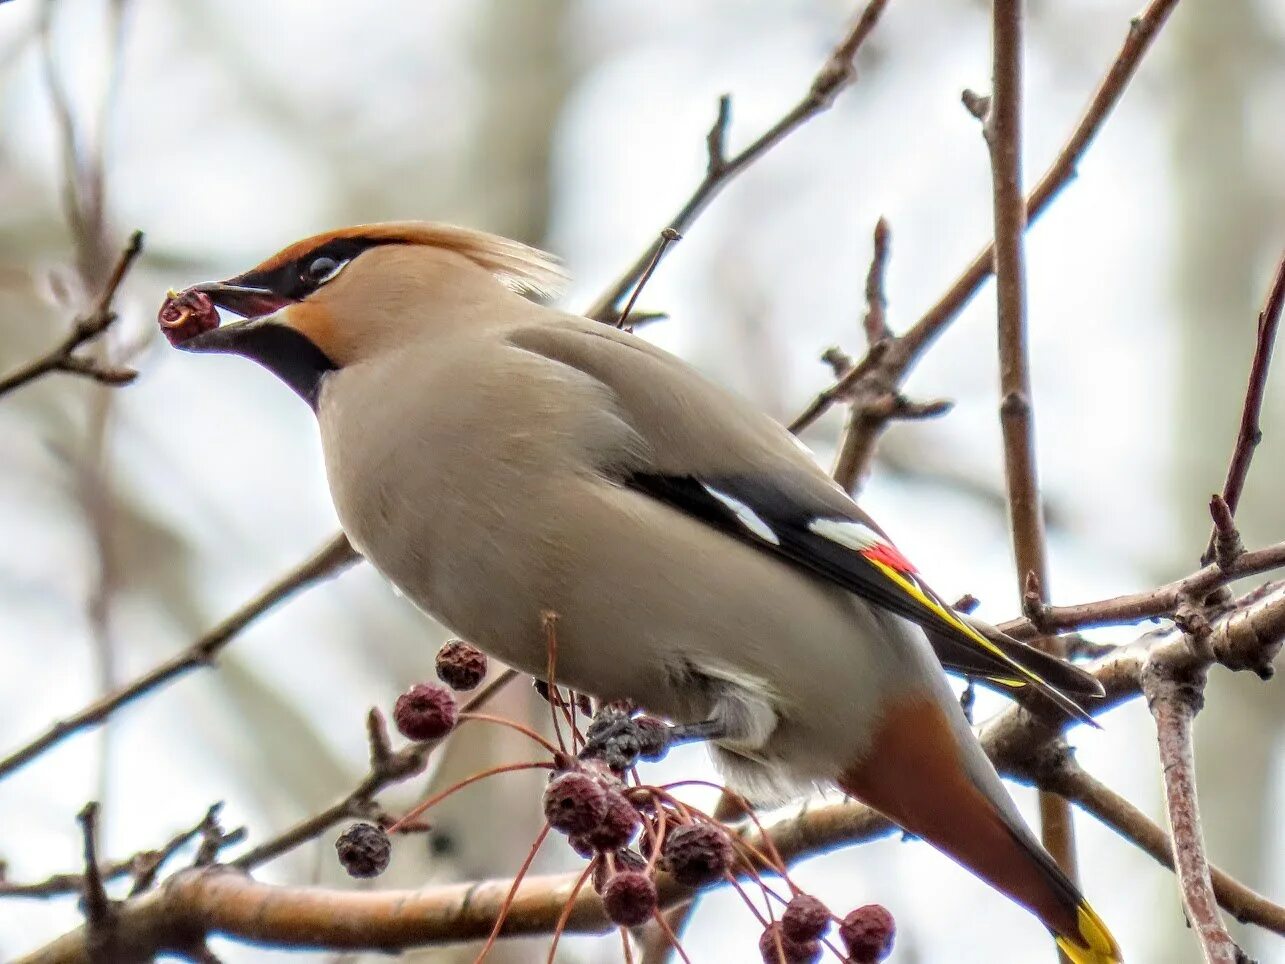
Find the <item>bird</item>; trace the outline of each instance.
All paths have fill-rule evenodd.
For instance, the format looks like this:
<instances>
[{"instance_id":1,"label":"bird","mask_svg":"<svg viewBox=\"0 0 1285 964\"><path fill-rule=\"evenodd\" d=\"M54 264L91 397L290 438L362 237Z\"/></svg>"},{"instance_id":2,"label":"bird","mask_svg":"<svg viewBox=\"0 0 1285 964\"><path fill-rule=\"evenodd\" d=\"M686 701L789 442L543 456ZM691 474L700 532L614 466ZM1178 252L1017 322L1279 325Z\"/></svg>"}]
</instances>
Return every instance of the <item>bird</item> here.
<instances>
[{"instance_id":1,"label":"bird","mask_svg":"<svg viewBox=\"0 0 1285 964\"><path fill-rule=\"evenodd\" d=\"M1075 720L1101 688L1091 674L985 627L945 604L890 539L784 427L682 360L628 331L549 306L567 279L559 260L533 247L480 231L429 221L353 225L297 241L236 278L194 286L183 294L241 319L187 327L176 343L182 350L243 355L270 370L311 407L319 425L327 480L339 520L356 550L419 608L495 657L539 679L547 673L546 627L556 614L557 681L603 700L626 700L669 722L668 742L704 741L729 787L756 801L781 801L826 784L864 802L1032 912L1074 964L1111 964L1123 958L1109 929L1028 828L969 725L943 670L986 679L1002 689L1031 688Z\"/></svg>"}]
</instances>

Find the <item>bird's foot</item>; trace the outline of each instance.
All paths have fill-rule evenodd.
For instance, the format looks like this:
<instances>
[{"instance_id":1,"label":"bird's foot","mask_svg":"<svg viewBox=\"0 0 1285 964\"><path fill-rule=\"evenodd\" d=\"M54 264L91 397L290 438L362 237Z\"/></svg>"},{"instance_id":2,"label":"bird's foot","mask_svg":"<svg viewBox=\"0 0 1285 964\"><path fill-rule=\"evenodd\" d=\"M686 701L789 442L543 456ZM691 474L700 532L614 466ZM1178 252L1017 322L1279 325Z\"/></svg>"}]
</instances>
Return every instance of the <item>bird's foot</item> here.
<instances>
[{"instance_id":1,"label":"bird's foot","mask_svg":"<svg viewBox=\"0 0 1285 964\"><path fill-rule=\"evenodd\" d=\"M600 708L587 729L585 746L580 753L580 759L600 759L613 771L621 772L636 764L640 760L652 762L662 759L671 747L682 743L718 738L722 728L714 721L705 721L692 724L670 725L651 717L634 717L617 707L608 704Z\"/></svg>"}]
</instances>

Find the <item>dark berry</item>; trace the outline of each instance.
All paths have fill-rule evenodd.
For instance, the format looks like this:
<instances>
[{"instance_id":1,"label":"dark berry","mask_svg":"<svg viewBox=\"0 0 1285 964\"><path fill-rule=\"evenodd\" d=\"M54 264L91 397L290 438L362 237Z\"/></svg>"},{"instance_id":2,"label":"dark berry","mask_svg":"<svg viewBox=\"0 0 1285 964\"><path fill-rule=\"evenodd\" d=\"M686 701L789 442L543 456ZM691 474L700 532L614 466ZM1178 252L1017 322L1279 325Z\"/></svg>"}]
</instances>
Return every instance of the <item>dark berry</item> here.
<instances>
[{"instance_id":1,"label":"dark berry","mask_svg":"<svg viewBox=\"0 0 1285 964\"><path fill-rule=\"evenodd\" d=\"M607 793L597 779L587 773L572 771L556 777L546 787L543 797L543 808L546 819L551 827L566 834L586 834L599 826L606 815L608 806Z\"/></svg>"},{"instance_id":2,"label":"dark berry","mask_svg":"<svg viewBox=\"0 0 1285 964\"><path fill-rule=\"evenodd\" d=\"M391 851L391 844L388 836L383 829L373 823L359 822L348 827L337 839L335 845L339 861L350 876L361 878L376 877L388 867Z\"/></svg>"},{"instance_id":3,"label":"dark berry","mask_svg":"<svg viewBox=\"0 0 1285 964\"><path fill-rule=\"evenodd\" d=\"M457 708L453 695L446 688L436 684L421 683L414 686L397 698L394 710L394 718L397 728L402 735L413 741L428 741L443 737L454 727L457 716Z\"/></svg>"},{"instance_id":4,"label":"dark berry","mask_svg":"<svg viewBox=\"0 0 1285 964\"><path fill-rule=\"evenodd\" d=\"M759 950L764 964L814 964L821 957L821 943L817 940L799 941L791 938L786 934L781 922L773 922L763 932L759 940Z\"/></svg>"},{"instance_id":5,"label":"dark berry","mask_svg":"<svg viewBox=\"0 0 1285 964\"><path fill-rule=\"evenodd\" d=\"M438 652L436 659L436 672L439 679L455 690L460 691L470 690L479 685L486 676L488 664L486 655L465 640L454 639L444 644Z\"/></svg>"},{"instance_id":6,"label":"dark berry","mask_svg":"<svg viewBox=\"0 0 1285 964\"><path fill-rule=\"evenodd\" d=\"M600 851L614 851L628 846L639 829L641 821L637 810L621 793L614 790L608 790L606 794L606 812L600 824L588 833L588 840L593 847Z\"/></svg>"},{"instance_id":7,"label":"dark berry","mask_svg":"<svg viewBox=\"0 0 1285 964\"><path fill-rule=\"evenodd\" d=\"M568 843L574 852L579 856L585 859L591 859L598 853L598 849L594 844L589 833L573 833L568 835Z\"/></svg>"},{"instance_id":8,"label":"dark berry","mask_svg":"<svg viewBox=\"0 0 1285 964\"><path fill-rule=\"evenodd\" d=\"M220 323L219 314L210 297L206 293L189 289L181 293L170 292L158 313L158 322L171 345L180 345L195 336L219 327Z\"/></svg>"},{"instance_id":9,"label":"dark berry","mask_svg":"<svg viewBox=\"0 0 1285 964\"><path fill-rule=\"evenodd\" d=\"M840 927L839 934L853 964L877 964L887 958L892 951L895 937L895 921L890 912L879 904L869 904L854 910L845 917Z\"/></svg>"},{"instance_id":10,"label":"dark berry","mask_svg":"<svg viewBox=\"0 0 1285 964\"><path fill-rule=\"evenodd\" d=\"M595 892L601 894L608 881L615 873L629 871L642 872L648 870L648 862L636 850L622 849L611 854L611 860L602 859L595 862L593 875L591 879Z\"/></svg>"},{"instance_id":11,"label":"dark berry","mask_svg":"<svg viewBox=\"0 0 1285 964\"><path fill-rule=\"evenodd\" d=\"M818 940L824 933L830 923L830 914L825 905L817 898L804 894L798 894L793 897L786 907L781 920L784 932L791 940L802 942Z\"/></svg>"},{"instance_id":12,"label":"dark berry","mask_svg":"<svg viewBox=\"0 0 1285 964\"><path fill-rule=\"evenodd\" d=\"M731 865L733 858L733 849L731 841L723 830L706 823L695 823L675 828L667 833L662 850L662 856L665 867L681 884L694 887L700 886L721 878Z\"/></svg>"},{"instance_id":13,"label":"dark berry","mask_svg":"<svg viewBox=\"0 0 1285 964\"><path fill-rule=\"evenodd\" d=\"M651 878L645 873L637 871L622 871L609 878L602 892L602 900L607 916L616 924L626 927L636 927L652 919L658 905L657 891Z\"/></svg>"}]
</instances>

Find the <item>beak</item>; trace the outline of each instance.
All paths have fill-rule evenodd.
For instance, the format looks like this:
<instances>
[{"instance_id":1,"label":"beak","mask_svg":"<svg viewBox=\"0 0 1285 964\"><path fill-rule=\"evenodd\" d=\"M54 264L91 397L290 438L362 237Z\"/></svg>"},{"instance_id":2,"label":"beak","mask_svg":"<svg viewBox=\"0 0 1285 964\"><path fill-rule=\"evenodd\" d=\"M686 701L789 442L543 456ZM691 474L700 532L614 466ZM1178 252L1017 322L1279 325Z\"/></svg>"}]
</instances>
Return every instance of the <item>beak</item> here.
<instances>
[{"instance_id":1,"label":"beak","mask_svg":"<svg viewBox=\"0 0 1285 964\"><path fill-rule=\"evenodd\" d=\"M323 377L337 368L334 362L306 336L277 314L298 301L267 289L239 284L235 280L197 285L179 294L171 292L157 317L172 345L184 351L238 354L256 362L274 373L316 410ZM242 316L244 320L220 325L217 307Z\"/></svg>"},{"instance_id":2,"label":"beak","mask_svg":"<svg viewBox=\"0 0 1285 964\"><path fill-rule=\"evenodd\" d=\"M246 320L222 325L182 341L176 346L185 351L243 353L244 342L257 329L262 327L267 316L296 302L267 289L239 285L232 282L213 282L196 285L186 290L206 295L213 304L241 317Z\"/></svg>"},{"instance_id":3,"label":"beak","mask_svg":"<svg viewBox=\"0 0 1285 964\"><path fill-rule=\"evenodd\" d=\"M259 317L272 313L295 302L268 289L243 286L228 282L213 282L194 286L193 290L207 294L215 305L247 319Z\"/></svg>"}]
</instances>

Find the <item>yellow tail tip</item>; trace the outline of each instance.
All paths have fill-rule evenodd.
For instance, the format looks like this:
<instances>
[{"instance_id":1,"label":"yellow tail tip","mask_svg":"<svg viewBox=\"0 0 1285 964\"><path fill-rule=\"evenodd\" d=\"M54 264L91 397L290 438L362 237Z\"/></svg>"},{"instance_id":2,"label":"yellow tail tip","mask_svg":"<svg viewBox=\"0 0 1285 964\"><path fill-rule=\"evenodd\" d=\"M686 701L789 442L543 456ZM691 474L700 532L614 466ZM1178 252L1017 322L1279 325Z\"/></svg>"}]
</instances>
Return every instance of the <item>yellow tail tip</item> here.
<instances>
[{"instance_id":1,"label":"yellow tail tip","mask_svg":"<svg viewBox=\"0 0 1285 964\"><path fill-rule=\"evenodd\" d=\"M1075 964L1121 964L1123 958L1118 945L1104 922L1087 903L1080 903L1077 913L1079 933L1075 935L1055 935L1057 947Z\"/></svg>"}]
</instances>

